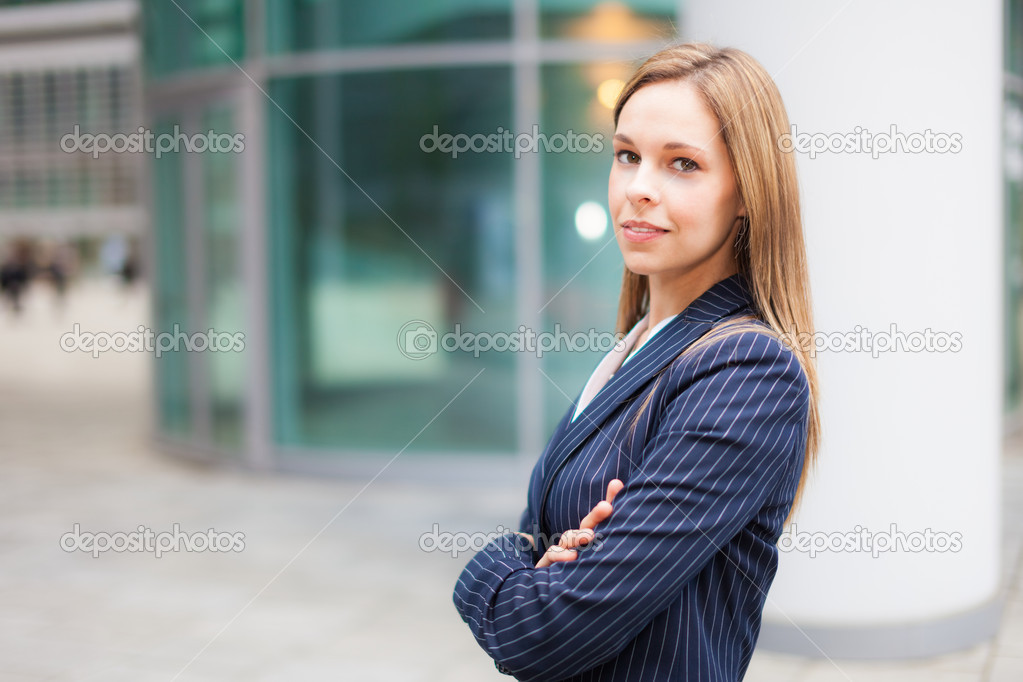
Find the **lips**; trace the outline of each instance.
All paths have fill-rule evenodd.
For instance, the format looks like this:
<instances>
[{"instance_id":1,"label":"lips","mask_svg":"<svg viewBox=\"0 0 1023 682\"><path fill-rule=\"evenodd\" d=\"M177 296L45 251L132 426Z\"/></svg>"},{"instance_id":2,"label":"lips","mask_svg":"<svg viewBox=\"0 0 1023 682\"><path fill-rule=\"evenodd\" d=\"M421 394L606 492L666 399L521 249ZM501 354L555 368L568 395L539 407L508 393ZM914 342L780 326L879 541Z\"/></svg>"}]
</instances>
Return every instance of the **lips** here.
<instances>
[{"instance_id":1,"label":"lips","mask_svg":"<svg viewBox=\"0 0 1023 682\"><path fill-rule=\"evenodd\" d=\"M660 227L644 222L631 220L622 223L623 235L627 240L634 242L643 242L655 239L667 233L668 231Z\"/></svg>"}]
</instances>

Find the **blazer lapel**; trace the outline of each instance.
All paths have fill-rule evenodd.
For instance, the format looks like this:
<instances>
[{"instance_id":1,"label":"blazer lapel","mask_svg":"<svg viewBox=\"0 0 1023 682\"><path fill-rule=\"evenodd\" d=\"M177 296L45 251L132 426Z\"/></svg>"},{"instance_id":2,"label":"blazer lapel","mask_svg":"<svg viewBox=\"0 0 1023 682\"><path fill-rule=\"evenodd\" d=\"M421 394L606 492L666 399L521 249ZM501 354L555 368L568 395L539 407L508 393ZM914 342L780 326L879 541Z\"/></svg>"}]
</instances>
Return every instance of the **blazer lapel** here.
<instances>
[{"instance_id":1,"label":"blazer lapel","mask_svg":"<svg viewBox=\"0 0 1023 682\"><path fill-rule=\"evenodd\" d=\"M751 305L752 298L742 275L736 274L715 284L694 301L644 345L637 355L617 371L573 422L563 422L555 432L549 457L545 456L541 466L545 484L540 503L541 510L556 474L576 449L600 428L611 412L642 389L658 371L676 359L681 352L711 328L714 323ZM565 419L569 419L574 410L570 409Z\"/></svg>"}]
</instances>

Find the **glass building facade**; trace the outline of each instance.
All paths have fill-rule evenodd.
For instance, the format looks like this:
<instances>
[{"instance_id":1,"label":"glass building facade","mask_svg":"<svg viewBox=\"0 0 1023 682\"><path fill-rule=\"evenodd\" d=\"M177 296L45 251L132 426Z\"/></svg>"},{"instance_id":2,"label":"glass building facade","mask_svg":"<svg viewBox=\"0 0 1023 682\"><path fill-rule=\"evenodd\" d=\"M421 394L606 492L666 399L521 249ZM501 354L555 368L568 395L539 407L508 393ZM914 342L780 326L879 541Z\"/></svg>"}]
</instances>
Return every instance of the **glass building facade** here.
<instances>
[{"instance_id":1,"label":"glass building facade","mask_svg":"<svg viewBox=\"0 0 1023 682\"><path fill-rule=\"evenodd\" d=\"M244 352L190 352L179 346L156 361L158 426L162 438L189 451L271 467L330 465L350 458L437 454L536 455L607 346L613 328L623 263L602 209L610 164L611 105L621 83L640 60L678 37L679 6L674 0L595 2L580 0L428 0L421 2L326 0L181 0L143 3L146 98L154 134L192 136L242 135L243 150L192 152L181 145L153 160L150 176L156 332L200 331L245 335ZM549 348L541 353L453 348L456 334L490 342L541 334ZM444 151L445 134L476 149Z\"/></svg>"},{"instance_id":2,"label":"glass building facade","mask_svg":"<svg viewBox=\"0 0 1023 682\"><path fill-rule=\"evenodd\" d=\"M1006 335L1004 364L1006 380L1006 410L1012 416L1018 415L1023 407L1023 0L1008 0L1005 4L1004 38L1005 52L1004 75L1004 119L1003 138L1004 142L1005 212L1006 225L1005 236L1006 282L1005 307Z\"/></svg>"},{"instance_id":3,"label":"glass building facade","mask_svg":"<svg viewBox=\"0 0 1023 682\"><path fill-rule=\"evenodd\" d=\"M138 42L134 31L138 9L134 2L113 0L94 12L74 12L49 3L0 2L0 166L0 238L73 239L97 238L113 234L134 235L144 232L146 217L142 207L141 154L104 152L95 137L108 135L123 153L128 134L135 133L140 121Z\"/></svg>"}]
</instances>

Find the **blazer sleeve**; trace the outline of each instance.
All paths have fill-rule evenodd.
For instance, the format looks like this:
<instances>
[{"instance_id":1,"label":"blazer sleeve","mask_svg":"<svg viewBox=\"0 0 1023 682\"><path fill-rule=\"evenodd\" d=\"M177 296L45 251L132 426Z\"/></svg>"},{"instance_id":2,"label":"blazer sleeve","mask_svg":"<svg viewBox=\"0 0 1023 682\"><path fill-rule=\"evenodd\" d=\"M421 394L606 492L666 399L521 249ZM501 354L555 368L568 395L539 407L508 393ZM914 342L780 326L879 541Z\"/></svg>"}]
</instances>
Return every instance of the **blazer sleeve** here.
<instances>
[{"instance_id":1,"label":"blazer sleeve","mask_svg":"<svg viewBox=\"0 0 1023 682\"><path fill-rule=\"evenodd\" d=\"M664 610L719 549L749 523L784 477L799 476L805 447L809 393L804 373L792 352L776 339L760 332L744 332L721 340L673 364L658 429L641 452L628 453L637 465L616 500L613 514L598 530L600 546L580 553L578 559L535 570L526 553L507 537L491 543L474 557L459 576L454 595L455 605L477 640L499 666L522 680L551 680L579 674L614 657L659 613ZM610 438L601 431L594 438Z\"/></svg>"}]
</instances>

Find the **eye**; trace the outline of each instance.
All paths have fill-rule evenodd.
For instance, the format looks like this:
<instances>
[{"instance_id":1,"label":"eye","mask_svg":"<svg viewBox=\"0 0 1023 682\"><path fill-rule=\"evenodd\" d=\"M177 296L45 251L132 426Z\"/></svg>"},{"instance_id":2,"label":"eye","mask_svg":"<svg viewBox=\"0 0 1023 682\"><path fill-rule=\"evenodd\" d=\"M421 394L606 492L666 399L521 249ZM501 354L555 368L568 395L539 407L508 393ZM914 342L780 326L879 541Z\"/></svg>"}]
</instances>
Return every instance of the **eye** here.
<instances>
[{"instance_id":1,"label":"eye","mask_svg":"<svg viewBox=\"0 0 1023 682\"><path fill-rule=\"evenodd\" d=\"M630 164L638 163L639 157L636 153L628 150L622 150L616 153L616 159L620 162Z\"/></svg>"},{"instance_id":2,"label":"eye","mask_svg":"<svg viewBox=\"0 0 1023 682\"><path fill-rule=\"evenodd\" d=\"M699 169L698 164L690 158L680 157L672 161L672 167L683 172L691 172Z\"/></svg>"}]
</instances>

